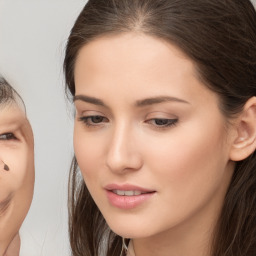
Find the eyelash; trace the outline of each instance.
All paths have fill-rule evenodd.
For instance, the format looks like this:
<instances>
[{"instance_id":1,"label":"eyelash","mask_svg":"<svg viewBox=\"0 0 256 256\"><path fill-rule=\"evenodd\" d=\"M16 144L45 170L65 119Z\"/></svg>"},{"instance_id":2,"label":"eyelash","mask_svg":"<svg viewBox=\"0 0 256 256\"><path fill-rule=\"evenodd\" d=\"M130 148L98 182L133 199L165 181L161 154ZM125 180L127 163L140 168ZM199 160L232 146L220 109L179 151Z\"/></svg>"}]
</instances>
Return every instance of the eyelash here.
<instances>
[{"instance_id":1,"label":"eyelash","mask_svg":"<svg viewBox=\"0 0 256 256\"><path fill-rule=\"evenodd\" d=\"M16 140L17 139L13 133L7 132L9 133L6 133L0 134L0 140L6 141L11 140Z\"/></svg>"},{"instance_id":2,"label":"eyelash","mask_svg":"<svg viewBox=\"0 0 256 256\"><path fill-rule=\"evenodd\" d=\"M145 122L154 126L155 128L160 129L164 129L176 125L178 121L178 119L157 118L154 118L152 119L146 120ZM97 115L93 116L90 116L80 117L79 120L80 121L84 123L87 127L93 127L98 126L103 123L107 123L109 122L107 118L103 116ZM160 122L160 124L158 123L157 125L157 122ZM95 119L96 117L96 121ZM93 120L94 118L94 122Z\"/></svg>"}]
</instances>

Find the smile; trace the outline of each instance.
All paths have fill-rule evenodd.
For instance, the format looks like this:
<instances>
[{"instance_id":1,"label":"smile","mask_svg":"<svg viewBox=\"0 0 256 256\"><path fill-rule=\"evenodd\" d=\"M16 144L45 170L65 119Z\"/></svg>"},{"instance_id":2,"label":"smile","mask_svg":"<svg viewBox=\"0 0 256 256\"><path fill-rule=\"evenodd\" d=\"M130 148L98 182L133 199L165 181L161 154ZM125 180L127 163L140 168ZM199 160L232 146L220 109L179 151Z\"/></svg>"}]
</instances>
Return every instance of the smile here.
<instances>
[{"instance_id":1,"label":"smile","mask_svg":"<svg viewBox=\"0 0 256 256\"><path fill-rule=\"evenodd\" d=\"M120 196L137 196L143 194L147 193L145 192L140 191L136 190L134 191L132 190L128 191L120 190L112 190L113 193Z\"/></svg>"},{"instance_id":2,"label":"smile","mask_svg":"<svg viewBox=\"0 0 256 256\"><path fill-rule=\"evenodd\" d=\"M125 185L121 185L111 184L105 187L105 189L106 195L110 204L115 207L120 209L127 210L136 208L143 205L148 201L149 201L153 198L156 193L156 191L132 185L127 184Z\"/></svg>"}]
</instances>

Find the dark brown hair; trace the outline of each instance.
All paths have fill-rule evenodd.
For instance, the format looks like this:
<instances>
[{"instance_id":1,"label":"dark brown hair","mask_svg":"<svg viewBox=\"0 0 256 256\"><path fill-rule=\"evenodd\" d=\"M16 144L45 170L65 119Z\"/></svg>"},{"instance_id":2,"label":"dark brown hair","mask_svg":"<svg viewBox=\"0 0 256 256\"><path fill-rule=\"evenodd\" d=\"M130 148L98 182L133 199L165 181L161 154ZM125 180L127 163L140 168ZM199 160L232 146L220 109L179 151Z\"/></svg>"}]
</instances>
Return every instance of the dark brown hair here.
<instances>
[{"instance_id":1,"label":"dark brown hair","mask_svg":"<svg viewBox=\"0 0 256 256\"><path fill-rule=\"evenodd\" d=\"M248 99L256 95L256 12L250 0L89 0L80 14L73 27L68 40L64 65L66 84L66 93L75 96L74 68L79 51L84 45L98 37L134 31L163 39L179 47L194 63L200 78L211 90L219 95L221 110L227 119L240 112ZM241 162L237 162L233 177L227 193L221 214L215 231L212 248L212 256L253 256L256 252L256 155L255 150L252 155ZM108 256L120 256L122 240L110 230L80 176L76 160L74 157L70 174L69 209L69 226L71 247L74 256L97 256L103 248Z\"/></svg>"}]
</instances>

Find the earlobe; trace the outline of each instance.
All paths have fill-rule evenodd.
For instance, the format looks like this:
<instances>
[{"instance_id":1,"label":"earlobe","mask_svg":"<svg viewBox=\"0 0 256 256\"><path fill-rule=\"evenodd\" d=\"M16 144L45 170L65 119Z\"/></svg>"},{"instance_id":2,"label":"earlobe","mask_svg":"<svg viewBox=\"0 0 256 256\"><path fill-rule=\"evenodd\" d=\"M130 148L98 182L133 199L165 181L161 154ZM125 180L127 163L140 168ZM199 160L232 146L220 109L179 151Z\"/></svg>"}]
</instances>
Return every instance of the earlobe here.
<instances>
[{"instance_id":1,"label":"earlobe","mask_svg":"<svg viewBox=\"0 0 256 256\"><path fill-rule=\"evenodd\" d=\"M255 151L256 147L256 97L253 97L248 100L238 118L235 127L236 131L236 135L233 141L232 147L230 153L230 159L234 161L239 161L243 160L253 153Z\"/></svg>"}]
</instances>

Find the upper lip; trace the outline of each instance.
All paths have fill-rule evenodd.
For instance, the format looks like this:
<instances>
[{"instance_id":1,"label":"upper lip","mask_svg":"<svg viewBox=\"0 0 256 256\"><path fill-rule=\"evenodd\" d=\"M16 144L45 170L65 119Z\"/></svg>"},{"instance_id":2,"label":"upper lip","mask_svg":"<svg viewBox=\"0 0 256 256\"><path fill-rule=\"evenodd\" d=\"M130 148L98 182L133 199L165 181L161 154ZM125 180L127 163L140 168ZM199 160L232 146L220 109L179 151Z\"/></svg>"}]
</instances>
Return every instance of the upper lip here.
<instances>
[{"instance_id":1,"label":"upper lip","mask_svg":"<svg viewBox=\"0 0 256 256\"><path fill-rule=\"evenodd\" d=\"M155 190L151 189L149 189L138 186L130 184L109 184L104 187L104 188L109 191L117 190L126 191L138 191L146 193L153 192L155 192Z\"/></svg>"}]
</instances>

